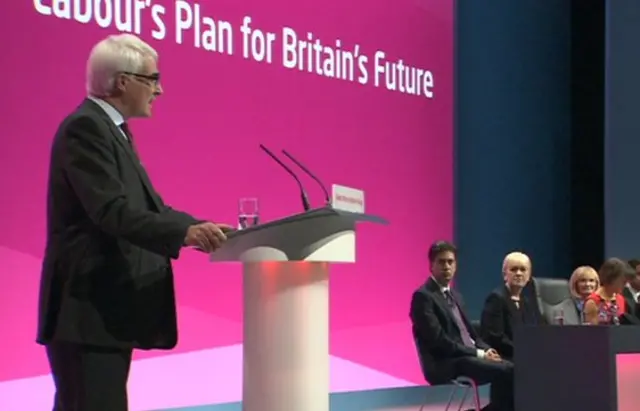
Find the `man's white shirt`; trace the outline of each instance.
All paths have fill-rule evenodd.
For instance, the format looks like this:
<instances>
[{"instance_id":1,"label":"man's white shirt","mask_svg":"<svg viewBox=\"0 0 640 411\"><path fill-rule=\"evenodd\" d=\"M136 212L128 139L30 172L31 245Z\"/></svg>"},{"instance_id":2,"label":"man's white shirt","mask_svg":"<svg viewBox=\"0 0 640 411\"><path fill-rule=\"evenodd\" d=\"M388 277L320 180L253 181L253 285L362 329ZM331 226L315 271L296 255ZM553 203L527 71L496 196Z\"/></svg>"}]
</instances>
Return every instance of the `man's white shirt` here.
<instances>
[{"instance_id":1,"label":"man's white shirt","mask_svg":"<svg viewBox=\"0 0 640 411\"><path fill-rule=\"evenodd\" d=\"M106 101L96 97L88 96L88 98L99 106L108 116L120 131L122 136L128 141L129 140L127 136L121 127L125 121L123 116L119 111Z\"/></svg>"}]
</instances>

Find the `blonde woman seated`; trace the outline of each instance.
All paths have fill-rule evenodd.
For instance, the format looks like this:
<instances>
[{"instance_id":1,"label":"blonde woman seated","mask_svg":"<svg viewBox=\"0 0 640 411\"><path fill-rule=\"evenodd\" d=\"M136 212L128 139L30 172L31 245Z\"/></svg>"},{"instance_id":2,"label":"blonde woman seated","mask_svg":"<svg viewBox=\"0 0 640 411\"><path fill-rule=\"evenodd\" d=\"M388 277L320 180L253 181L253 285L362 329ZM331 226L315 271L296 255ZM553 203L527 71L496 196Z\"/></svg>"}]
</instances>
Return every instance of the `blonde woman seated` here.
<instances>
[{"instance_id":1,"label":"blonde woman seated","mask_svg":"<svg viewBox=\"0 0 640 411\"><path fill-rule=\"evenodd\" d=\"M523 295L522 291L531 278L531 263L528 256L519 252L514 252L507 255L504 260L502 268L504 284L492 292L487 298L481 316L481 335L485 342L497 350L501 357L508 359L513 359L514 353L513 332L516 327L522 325L533 325L540 324L543 320L537 306Z\"/></svg>"},{"instance_id":2,"label":"blonde woman seated","mask_svg":"<svg viewBox=\"0 0 640 411\"><path fill-rule=\"evenodd\" d=\"M624 261L617 258L610 258L604 262L599 271L600 287L586 299L584 307L584 316L587 323L593 325L619 323L619 318L627 311L625 299L622 292L628 280L631 269L629 265Z\"/></svg>"},{"instance_id":3,"label":"blonde woman seated","mask_svg":"<svg viewBox=\"0 0 640 411\"><path fill-rule=\"evenodd\" d=\"M562 317L564 325L579 325L583 323L583 309L586 299L600 287L600 280L597 272L592 266L580 266L574 270L569 281L569 286L571 297L563 301L556 305L545 307L544 312L548 324L558 324L557 317Z\"/></svg>"}]
</instances>

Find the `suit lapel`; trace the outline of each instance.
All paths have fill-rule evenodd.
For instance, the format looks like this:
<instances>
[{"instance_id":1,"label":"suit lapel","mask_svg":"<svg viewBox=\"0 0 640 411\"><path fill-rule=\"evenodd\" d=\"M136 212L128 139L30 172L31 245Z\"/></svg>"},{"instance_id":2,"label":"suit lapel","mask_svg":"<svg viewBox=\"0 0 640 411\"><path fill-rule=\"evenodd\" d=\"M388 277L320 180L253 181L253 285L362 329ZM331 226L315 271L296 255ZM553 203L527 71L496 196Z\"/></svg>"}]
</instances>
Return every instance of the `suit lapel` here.
<instances>
[{"instance_id":1,"label":"suit lapel","mask_svg":"<svg viewBox=\"0 0 640 411\"><path fill-rule=\"evenodd\" d=\"M87 98L85 104L95 112L98 113L105 122L116 141L127 154L127 156L132 163L149 196L158 210L162 210L162 203L159 198L152 185L147 173L142 166L139 157L134 151L132 145L123 137L123 133L120 128L116 126L109 116L105 113L103 109Z\"/></svg>"},{"instance_id":2,"label":"suit lapel","mask_svg":"<svg viewBox=\"0 0 640 411\"><path fill-rule=\"evenodd\" d=\"M458 292L454 290L452 290L452 295L457 306L460 314L460 316L465 325L466 328L469 333L474 339L476 338L475 333L471 324L464 311L461 303L462 299ZM457 321L455 324L457 325Z\"/></svg>"},{"instance_id":3,"label":"suit lapel","mask_svg":"<svg viewBox=\"0 0 640 411\"><path fill-rule=\"evenodd\" d=\"M505 285L502 289L502 295L506 303L508 320L510 322L511 320L518 311L515 301L512 299L508 289ZM520 310L525 310L525 298L524 293L521 293L520 302L519 301L520 306Z\"/></svg>"},{"instance_id":4,"label":"suit lapel","mask_svg":"<svg viewBox=\"0 0 640 411\"><path fill-rule=\"evenodd\" d=\"M627 312L634 315L637 309L637 303L635 299L633 294L629 288L625 287L622 292L623 298L624 298Z\"/></svg>"},{"instance_id":5,"label":"suit lapel","mask_svg":"<svg viewBox=\"0 0 640 411\"><path fill-rule=\"evenodd\" d=\"M522 294L526 294L527 287L531 287L533 292L532 293L535 300L535 305L536 303L536 308L541 315L544 315L544 305L541 297L538 283L536 278L531 277L530 281L525 288Z\"/></svg>"},{"instance_id":6,"label":"suit lapel","mask_svg":"<svg viewBox=\"0 0 640 411\"><path fill-rule=\"evenodd\" d=\"M432 294L434 300L440 307L443 312L448 316L450 321L457 330L461 332L452 310L449 304L445 298L439 285L436 281L430 278L425 286L428 291ZM455 301L456 297L454 295L453 290L451 290L452 296Z\"/></svg>"}]
</instances>

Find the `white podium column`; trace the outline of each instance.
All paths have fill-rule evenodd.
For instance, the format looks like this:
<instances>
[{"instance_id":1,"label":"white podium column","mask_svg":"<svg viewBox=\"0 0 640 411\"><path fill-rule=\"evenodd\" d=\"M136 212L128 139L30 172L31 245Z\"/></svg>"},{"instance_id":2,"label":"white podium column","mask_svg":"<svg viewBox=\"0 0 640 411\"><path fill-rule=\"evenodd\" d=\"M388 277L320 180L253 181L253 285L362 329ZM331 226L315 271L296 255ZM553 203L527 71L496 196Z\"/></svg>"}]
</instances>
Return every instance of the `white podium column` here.
<instances>
[{"instance_id":1,"label":"white podium column","mask_svg":"<svg viewBox=\"0 0 640 411\"><path fill-rule=\"evenodd\" d=\"M329 264L324 262L291 261L287 262L261 262L244 264L243 286L244 294L243 397L243 411L329 411Z\"/></svg>"}]
</instances>

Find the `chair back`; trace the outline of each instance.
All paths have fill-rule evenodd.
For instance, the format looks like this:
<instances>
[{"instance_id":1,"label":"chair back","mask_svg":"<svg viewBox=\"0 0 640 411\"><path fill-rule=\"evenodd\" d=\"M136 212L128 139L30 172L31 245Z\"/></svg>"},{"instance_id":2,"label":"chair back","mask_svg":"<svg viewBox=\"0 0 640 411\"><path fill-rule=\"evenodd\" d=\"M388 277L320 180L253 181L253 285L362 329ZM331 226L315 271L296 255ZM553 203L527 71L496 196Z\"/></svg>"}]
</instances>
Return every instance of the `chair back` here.
<instances>
[{"instance_id":1,"label":"chair back","mask_svg":"<svg viewBox=\"0 0 640 411\"><path fill-rule=\"evenodd\" d=\"M532 282L538 298L544 303L550 305L557 305L571 297L569 286L569 282L567 279L553 278L535 278Z\"/></svg>"}]
</instances>

